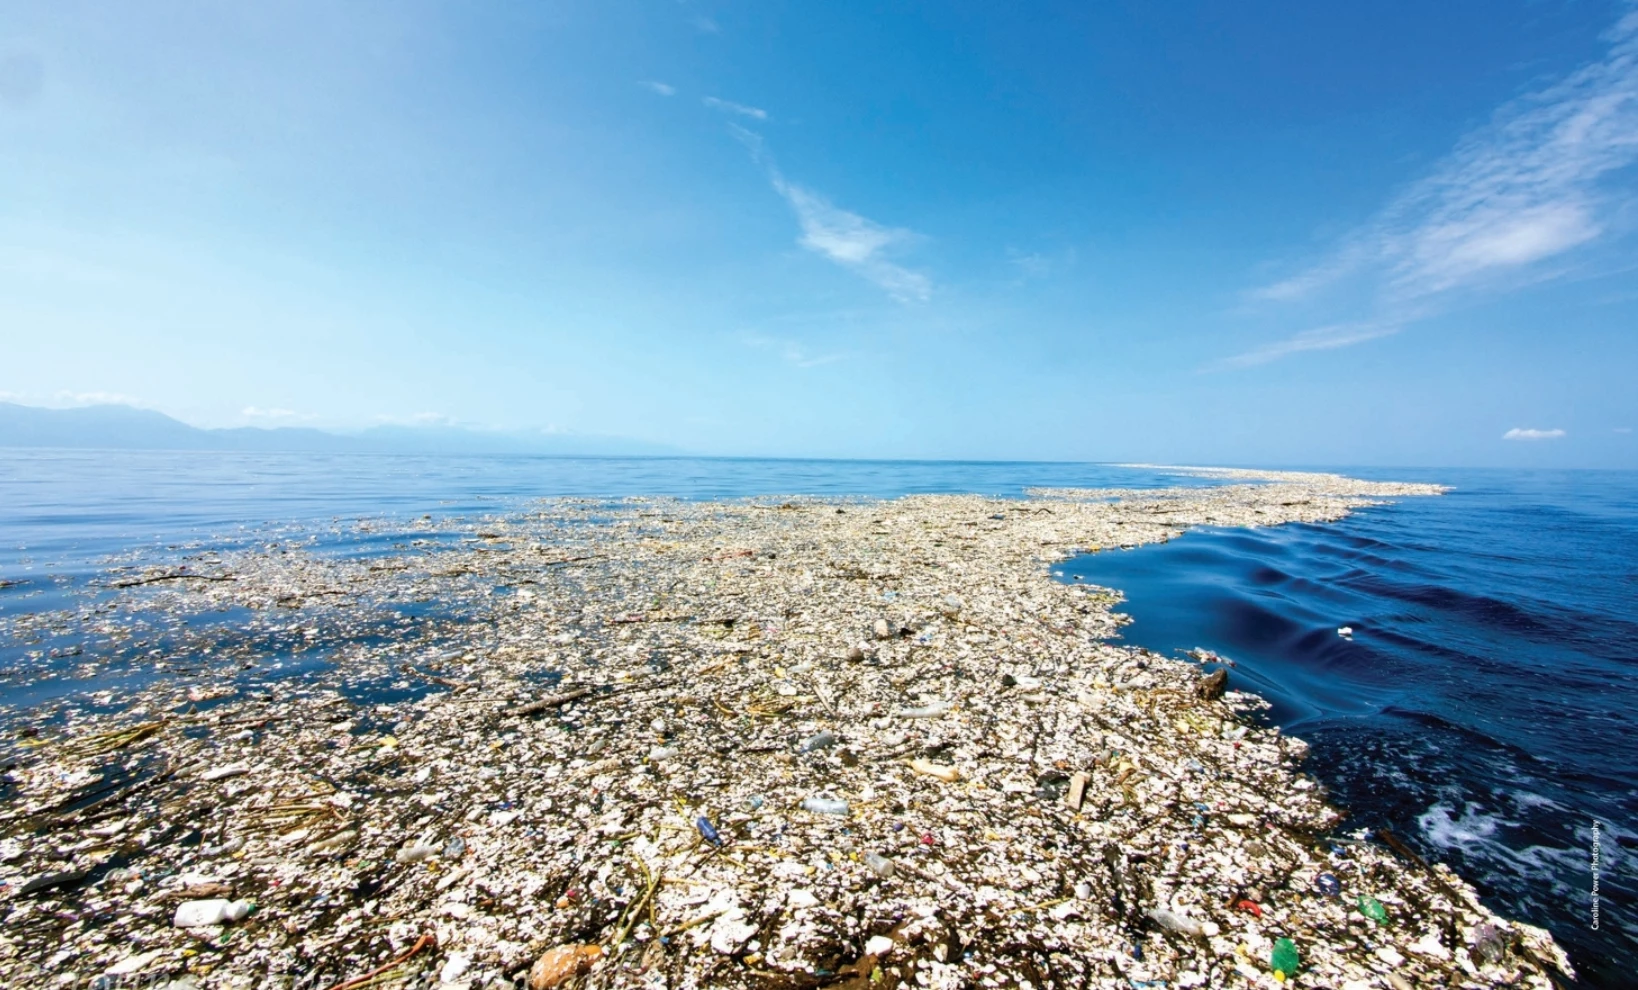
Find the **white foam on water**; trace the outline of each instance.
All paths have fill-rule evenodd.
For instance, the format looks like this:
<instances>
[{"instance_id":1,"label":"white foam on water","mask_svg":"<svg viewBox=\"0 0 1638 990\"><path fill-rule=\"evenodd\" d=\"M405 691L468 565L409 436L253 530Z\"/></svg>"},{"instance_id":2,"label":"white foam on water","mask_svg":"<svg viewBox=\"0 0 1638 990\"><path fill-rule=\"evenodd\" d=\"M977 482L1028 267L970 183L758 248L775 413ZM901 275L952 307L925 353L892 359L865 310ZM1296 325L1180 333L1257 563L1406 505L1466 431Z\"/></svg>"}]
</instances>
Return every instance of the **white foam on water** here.
<instances>
[{"instance_id":1,"label":"white foam on water","mask_svg":"<svg viewBox=\"0 0 1638 990\"><path fill-rule=\"evenodd\" d=\"M1527 812L1534 809L1547 809L1563 813L1570 810L1563 804L1546 796L1527 790L1518 790L1510 792L1509 796L1517 808Z\"/></svg>"},{"instance_id":2,"label":"white foam on water","mask_svg":"<svg viewBox=\"0 0 1638 990\"><path fill-rule=\"evenodd\" d=\"M1472 803L1465 803L1459 816L1449 805L1437 801L1417 819L1421 832L1428 841L1441 848L1472 852L1470 847L1482 844L1493 844L1491 840L1501 825L1510 823Z\"/></svg>"},{"instance_id":3,"label":"white foam on water","mask_svg":"<svg viewBox=\"0 0 1638 990\"><path fill-rule=\"evenodd\" d=\"M1538 890L1528 898L1539 903L1546 903L1540 895L1549 892L1554 896L1572 896L1578 892L1571 879L1586 872L1587 851L1590 847L1590 828L1575 829L1577 843L1569 847L1541 844L1518 847L1508 844L1502 831L1520 825L1471 802L1464 803L1459 814L1451 804L1437 802L1416 819L1422 834L1428 842L1442 849L1458 853L1470 863L1483 864L1482 870L1503 886L1511 886L1522 878ZM1540 797L1537 806L1561 807L1555 802ZM1606 842L1605 850L1615 842Z\"/></svg>"},{"instance_id":4,"label":"white foam on water","mask_svg":"<svg viewBox=\"0 0 1638 990\"><path fill-rule=\"evenodd\" d=\"M1559 895L1574 894L1575 888L1565 879L1577 876L1584 863L1584 856L1575 850L1545 845L1535 845L1517 849L1502 848L1514 865L1518 872L1530 878L1533 882L1546 883Z\"/></svg>"}]
</instances>

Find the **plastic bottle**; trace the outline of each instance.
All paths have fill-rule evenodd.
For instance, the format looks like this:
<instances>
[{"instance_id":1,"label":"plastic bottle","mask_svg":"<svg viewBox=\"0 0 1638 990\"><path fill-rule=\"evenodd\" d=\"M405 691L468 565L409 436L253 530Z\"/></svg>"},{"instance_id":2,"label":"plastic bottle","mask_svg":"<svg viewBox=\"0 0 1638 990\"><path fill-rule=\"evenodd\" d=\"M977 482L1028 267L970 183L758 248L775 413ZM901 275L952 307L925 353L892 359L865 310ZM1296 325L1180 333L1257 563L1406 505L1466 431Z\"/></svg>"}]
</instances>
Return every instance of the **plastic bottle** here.
<instances>
[{"instance_id":1,"label":"plastic bottle","mask_svg":"<svg viewBox=\"0 0 1638 990\"><path fill-rule=\"evenodd\" d=\"M850 813L850 807L846 801L828 796L820 795L804 799L800 804L803 809L813 813L845 816Z\"/></svg>"},{"instance_id":2,"label":"plastic bottle","mask_svg":"<svg viewBox=\"0 0 1638 990\"><path fill-rule=\"evenodd\" d=\"M1507 947L1507 938L1495 924L1485 923L1474 933L1474 947L1471 954L1480 964L1489 965L1499 963L1505 955Z\"/></svg>"},{"instance_id":3,"label":"plastic bottle","mask_svg":"<svg viewBox=\"0 0 1638 990\"><path fill-rule=\"evenodd\" d=\"M249 914L253 904L246 900L231 901L224 899L208 899L184 902L178 906L173 921L174 926L184 928L208 926L241 920Z\"/></svg>"},{"instance_id":4,"label":"plastic bottle","mask_svg":"<svg viewBox=\"0 0 1638 990\"><path fill-rule=\"evenodd\" d=\"M877 875L884 879L890 879L895 875L896 869L894 863L886 857L874 852L866 852L863 857L864 864Z\"/></svg>"},{"instance_id":5,"label":"plastic bottle","mask_svg":"<svg viewBox=\"0 0 1638 990\"><path fill-rule=\"evenodd\" d=\"M201 850L204 855L211 856L230 856L245 848L245 839L236 837L219 846L208 845Z\"/></svg>"},{"instance_id":6,"label":"plastic bottle","mask_svg":"<svg viewBox=\"0 0 1638 990\"><path fill-rule=\"evenodd\" d=\"M1200 936L1204 934L1204 930L1198 922L1165 908L1158 908L1146 911L1147 916L1167 930L1191 936Z\"/></svg>"},{"instance_id":7,"label":"plastic bottle","mask_svg":"<svg viewBox=\"0 0 1638 990\"><path fill-rule=\"evenodd\" d=\"M416 843L402 848L395 854L395 860L401 864L411 864L423 861L436 855L438 851L437 847L422 843Z\"/></svg>"},{"instance_id":8,"label":"plastic bottle","mask_svg":"<svg viewBox=\"0 0 1638 990\"><path fill-rule=\"evenodd\" d=\"M1295 975L1299 967L1299 957L1297 949L1293 941L1289 938L1279 938L1274 944L1270 960L1271 969L1283 980Z\"/></svg>"},{"instance_id":9,"label":"plastic bottle","mask_svg":"<svg viewBox=\"0 0 1638 990\"><path fill-rule=\"evenodd\" d=\"M836 741L835 735L827 730L818 733L802 741L798 749L803 752L811 752L819 749L828 748L834 745Z\"/></svg>"}]
</instances>

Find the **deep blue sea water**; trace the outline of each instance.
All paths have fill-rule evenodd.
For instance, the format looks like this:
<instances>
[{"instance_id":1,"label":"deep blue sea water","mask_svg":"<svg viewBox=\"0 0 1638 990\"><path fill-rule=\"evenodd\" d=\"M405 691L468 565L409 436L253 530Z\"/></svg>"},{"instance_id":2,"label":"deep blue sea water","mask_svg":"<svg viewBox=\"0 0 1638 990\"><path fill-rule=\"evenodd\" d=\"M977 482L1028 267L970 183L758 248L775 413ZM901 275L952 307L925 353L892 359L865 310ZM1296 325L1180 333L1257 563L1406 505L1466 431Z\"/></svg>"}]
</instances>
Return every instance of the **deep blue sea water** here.
<instances>
[{"instance_id":1,"label":"deep blue sea water","mask_svg":"<svg viewBox=\"0 0 1638 990\"><path fill-rule=\"evenodd\" d=\"M1333 470L1358 476L1450 484L1453 493L1370 508L1334 525L1192 532L1169 544L1086 556L1060 566L1061 575L1121 589L1128 595L1126 640L1164 652L1203 646L1233 659L1235 681L1270 698L1273 718L1314 745L1311 768L1360 827L1388 827L1475 882L1496 909L1552 928L1592 985L1627 986L1638 969L1638 907L1631 871L1638 778L1638 473ZM543 496L712 498L796 494L887 496L916 492L975 492L1015 497L1031 486L1144 487L1212 482L1157 470L1078 464L599 458L363 456L0 450L0 616L85 605L92 581L113 564L165 559L182 548L223 547L298 537L321 552L386 552L418 516L471 517L506 511ZM1599 931L1591 931L1593 822L1598 822L1602 869ZM30 704L35 685L0 677L0 705ZM0 669L11 667L23 647L0 640Z\"/></svg>"},{"instance_id":2,"label":"deep blue sea water","mask_svg":"<svg viewBox=\"0 0 1638 990\"><path fill-rule=\"evenodd\" d=\"M1065 577L1121 589L1134 622L1124 639L1166 653L1203 646L1236 662L1230 681L1268 697L1275 720L1313 745L1310 768L1359 827L1387 828L1476 883L1492 905L1552 929L1591 985L1638 986L1638 887L1632 874L1638 817L1638 472L1339 470L1358 476L1450 484L1454 492L1364 510L1336 524L1191 532L1169 543L1083 556L1061 567ZM1591 864L1596 821L1601 863L1599 929L1594 932Z\"/></svg>"}]
</instances>

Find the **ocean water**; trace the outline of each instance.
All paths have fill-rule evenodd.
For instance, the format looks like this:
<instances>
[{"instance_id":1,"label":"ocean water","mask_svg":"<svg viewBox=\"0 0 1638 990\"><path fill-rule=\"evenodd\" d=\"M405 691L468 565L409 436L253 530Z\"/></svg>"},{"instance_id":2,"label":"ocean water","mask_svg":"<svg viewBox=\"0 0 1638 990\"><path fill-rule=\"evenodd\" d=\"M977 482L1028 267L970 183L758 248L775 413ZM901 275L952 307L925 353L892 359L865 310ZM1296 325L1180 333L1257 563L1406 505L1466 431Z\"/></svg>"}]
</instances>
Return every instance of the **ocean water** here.
<instances>
[{"instance_id":1,"label":"ocean water","mask_svg":"<svg viewBox=\"0 0 1638 990\"><path fill-rule=\"evenodd\" d=\"M542 496L605 499L652 495L707 499L772 495L895 496L907 493L975 492L1016 498L1033 486L1151 486L1216 483L1149 470L1084 464L829 461L684 458L590 458L50 450L0 449L0 724L19 711L48 722L67 704L98 706L117 703L117 694L163 673L155 658L210 653L246 665L244 679L297 676L324 666L350 643L424 640L442 623L469 621L476 612L471 602L402 603L376 621L327 630L315 638L269 614L190 616L101 608L114 568L183 564L190 554L258 545L298 545L307 553L340 556L404 553L429 539L459 540L460 529L437 527L527 508ZM379 685L360 684L357 689L381 700ZM424 515L436 520L432 534L418 524Z\"/></svg>"},{"instance_id":2,"label":"ocean water","mask_svg":"<svg viewBox=\"0 0 1638 990\"><path fill-rule=\"evenodd\" d=\"M1357 476L1453 484L1452 494L1373 507L1332 525L1192 532L1168 544L1085 556L1060 565L1061 577L1119 588L1128 595L1126 640L1164 652L1205 646L1234 660L1233 681L1272 700L1271 717L1315 746L1309 767L1351 815L1350 827L1390 828L1428 856L1450 862L1502 912L1545 925L1566 945L1590 986L1627 986L1638 967L1638 910L1631 871L1638 771L1638 473L1334 470ZM363 456L0 450L0 715L84 700L137 668L120 652L153 647L140 637L82 646L71 623L8 642L4 624L47 613L96 617L99 581L111 567L169 561L198 550L294 540L317 553L390 553L420 516L472 518L513 510L543 496L728 498L764 495L894 496L914 492L974 492L1011 497L1032 486L1147 487L1215 482L1153 470L1079 464L602 458ZM279 628L235 628L233 616L217 616L218 630L238 656L274 655L290 676L323 661L323 643L293 642ZM440 616L407 612L367 635L392 638ZM1594 822L1602 865L1599 929L1591 930Z\"/></svg>"},{"instance_id":3,"label":"ocean water","mask_svg":"<svg viewBox=\"0 0 1638 990\"><path fill-rule=\"evenodd\" d=\"M1638 883L1632 875L1638 823L1638 472L1373 471L1337 469L1349 474L1454 485L1451 494L1368 508L1336 524L1191 532L1169 543L1082 556L1060 568L1064 577L1120 589L1127 595L1125 640L1165 653L1203 646L1232 660L1231 682L1271 700L1271 718L1313 745L1309 767L1351 817L1348 827L1389 828L1430 859L1443 860L1477 885L1493 907L1552 929L1590 986L1633 986L1638 968ZM1598 928L1593 930L1592 866L1595 822L1600 864Z\"/></svg>"}]
</instances>

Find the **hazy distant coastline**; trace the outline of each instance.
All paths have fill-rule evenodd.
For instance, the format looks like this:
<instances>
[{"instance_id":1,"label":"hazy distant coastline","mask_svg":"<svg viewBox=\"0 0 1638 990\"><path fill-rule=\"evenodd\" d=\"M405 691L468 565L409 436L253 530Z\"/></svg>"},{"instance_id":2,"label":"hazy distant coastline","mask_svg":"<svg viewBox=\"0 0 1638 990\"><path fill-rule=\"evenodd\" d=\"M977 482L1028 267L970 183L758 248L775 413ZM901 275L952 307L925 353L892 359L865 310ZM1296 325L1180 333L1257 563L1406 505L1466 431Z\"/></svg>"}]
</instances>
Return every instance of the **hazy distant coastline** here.
<instances>
[{"instance_id":1,"label":"hazy distant coastline","mask_svg":"<svg viewBox=\"0 0 1638 990\"><path fill-rule=\"evenodd\" d=\"M115 404L59 409L0 402L0 447L263 452L497 454L574 455L663 455L680 453L670 446L621 437L563 433L486 431L446 426L377 426L354 433L338 433L310 428L264 428L248 427L215 429L197 428L156 411Z\"/></svg>"}]
</instances>

